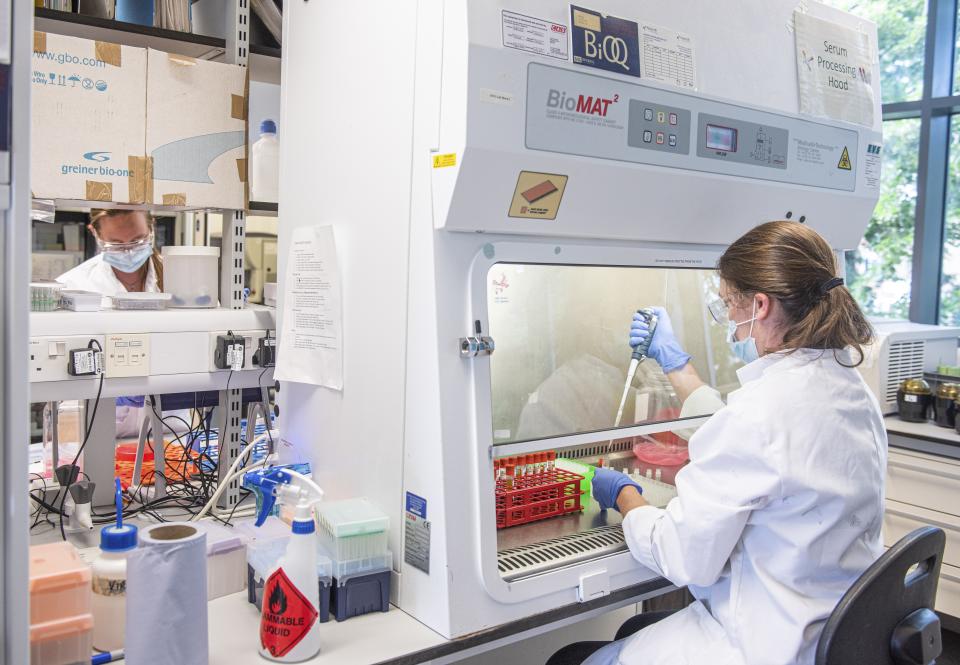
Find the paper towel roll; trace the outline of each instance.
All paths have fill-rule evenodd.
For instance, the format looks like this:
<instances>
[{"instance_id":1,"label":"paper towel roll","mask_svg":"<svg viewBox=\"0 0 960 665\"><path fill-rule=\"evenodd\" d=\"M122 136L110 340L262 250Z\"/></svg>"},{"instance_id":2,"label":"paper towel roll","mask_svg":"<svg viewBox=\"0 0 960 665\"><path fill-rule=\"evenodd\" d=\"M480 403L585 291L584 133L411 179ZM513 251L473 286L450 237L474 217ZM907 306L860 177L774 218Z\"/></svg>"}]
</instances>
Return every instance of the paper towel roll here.
<instances>
[{"instance_id":1,"label":"paper towel roll","mask_svg":"<svg viewBox=\"0 0 960 665\"><path fill-rule=\"evenodd\" d=\"M126 625L125 660L134 665L207 665L208 659L206 540L205 533L194 525L183 521L156 525L140 530L139 547L129 554L127 564Z\"/></svg>"}]
</instances>

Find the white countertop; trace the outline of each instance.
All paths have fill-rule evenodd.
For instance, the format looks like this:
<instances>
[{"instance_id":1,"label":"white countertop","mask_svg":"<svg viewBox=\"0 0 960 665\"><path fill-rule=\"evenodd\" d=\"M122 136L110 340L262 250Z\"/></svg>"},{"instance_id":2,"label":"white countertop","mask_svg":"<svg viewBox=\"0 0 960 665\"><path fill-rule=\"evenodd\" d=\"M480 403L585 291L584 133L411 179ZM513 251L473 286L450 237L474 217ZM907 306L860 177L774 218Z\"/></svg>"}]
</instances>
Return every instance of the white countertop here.
<instances>
[{"instance_id":1,"label":"white countertop","mask_svg":"<svg viewBox=\"0 0 960 665\"><path fill-rule=\"evenodd\" d=\"M399 609L391 606L389 613L377 612L338 622L332 617L329 622L320 624L322 640L321 652L314 658L306 662L315 664L366 665L396 658L445 643L444 638ZM216 599L208 603L209 665L262 665L267 662L258 654L260 613L248 602L245 591Z\"/></svg>"},{"instance_id":2,"label":"white countertop","mask_svg":"<svg viewBox=\"0 0 960 665\"><path fill-rule=\"evenodd\" d=\"M885 426L889 433L940 441L960 446L960 436L955 429L941 427L930 421L919 423L909 422L902 420L896 415L885 416Z\"/></svg>"}]
</instances>

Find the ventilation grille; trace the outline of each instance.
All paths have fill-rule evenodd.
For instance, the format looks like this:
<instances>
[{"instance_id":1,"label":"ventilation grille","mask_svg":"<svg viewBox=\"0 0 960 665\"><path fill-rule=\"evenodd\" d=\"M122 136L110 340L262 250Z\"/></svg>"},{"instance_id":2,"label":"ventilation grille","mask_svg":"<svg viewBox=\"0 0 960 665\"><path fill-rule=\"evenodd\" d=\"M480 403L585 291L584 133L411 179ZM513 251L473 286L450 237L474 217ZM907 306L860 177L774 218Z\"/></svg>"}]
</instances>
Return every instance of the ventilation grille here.
<instances>
[{"instance_id":1,"label":"ventilation grille","mask_svg":"<svg viewBox=\"0 0 960 665\"><path fill-rule=\"evenodd\" d=\"M906 379L922 377L924 369L925 340L911 340L892 343L889 349L887 367L887 376L885 394L887 403L895 403L899 386Z\"/></svg>"},{"instance_id":2,"label":"ventilation grille","mask_svg":"<svg viewBox=\"0 0 960 665\"><path fill-rule=\"evenodd\" d=\"M632 450L634 441L632 437L621 439L610 445L608 440L575 448L565 449L562 450L562 456L569 459L579 459L607 455L614 452L623 452Z\"/></svg>"},{"instance_id":3,"label":"ventilation grille","mask_svg":"<svg viewBox=\"0 0 960 665\"><path fill-rule=\"evenodd\" d=\"M627 549L621 525L612 525L598 528L534 544L509 549L498 552L498 568L503 580L510 581L578 563L604 555L609 555Z\"/></svg>"}]
</instances>

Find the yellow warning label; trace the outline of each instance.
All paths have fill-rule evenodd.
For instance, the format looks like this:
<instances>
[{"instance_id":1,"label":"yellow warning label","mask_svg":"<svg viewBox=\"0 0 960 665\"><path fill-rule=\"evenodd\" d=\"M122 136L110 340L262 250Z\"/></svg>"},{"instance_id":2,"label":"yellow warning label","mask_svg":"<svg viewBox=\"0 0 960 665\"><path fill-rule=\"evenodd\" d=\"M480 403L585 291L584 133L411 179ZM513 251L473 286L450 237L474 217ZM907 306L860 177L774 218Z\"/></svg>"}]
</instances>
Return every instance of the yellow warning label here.
<instances>
[{"instance_id":1,"label":"yellow warning label","mask_svg":"<svg viewBox=\"0 0 960 665\"><path fill-rule=\"evenodd\" d=\"M442 168L456 166L456 153L449 153L445 154L433 155L433 168Z\"/></svg>"},{"instance_id":2,"label":"yellow warning label","mask_svg":"<svg viewBox=\"0 0 960 665\"><path fill-rule=\"evenodd\" d=\"M852 170L852 166L849 155L848 148L845 146L838 164L837 168L845 170Z\"/></svg>"}]
</instances>

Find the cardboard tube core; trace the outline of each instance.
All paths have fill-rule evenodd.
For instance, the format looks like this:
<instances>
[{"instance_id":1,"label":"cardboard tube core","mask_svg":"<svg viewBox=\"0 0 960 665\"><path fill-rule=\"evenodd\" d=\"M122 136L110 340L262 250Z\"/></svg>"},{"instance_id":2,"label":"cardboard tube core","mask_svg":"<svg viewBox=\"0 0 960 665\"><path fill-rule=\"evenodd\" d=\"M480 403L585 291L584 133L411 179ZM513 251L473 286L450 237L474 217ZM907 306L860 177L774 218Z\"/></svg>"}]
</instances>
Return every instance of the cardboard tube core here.
<instances>
[{"instance_id":1,"label":"cardboard tube core","mask_svg":"<svg viewBox=\"0 0 960 665\"><path fill-rule=\"evenodd\" d=\"M175 525L162 526L151 529L149 534L152 539L159 540L178 540L191 537L198 532L195 527L179 524Z\"/></svg>"}]
</instances>

